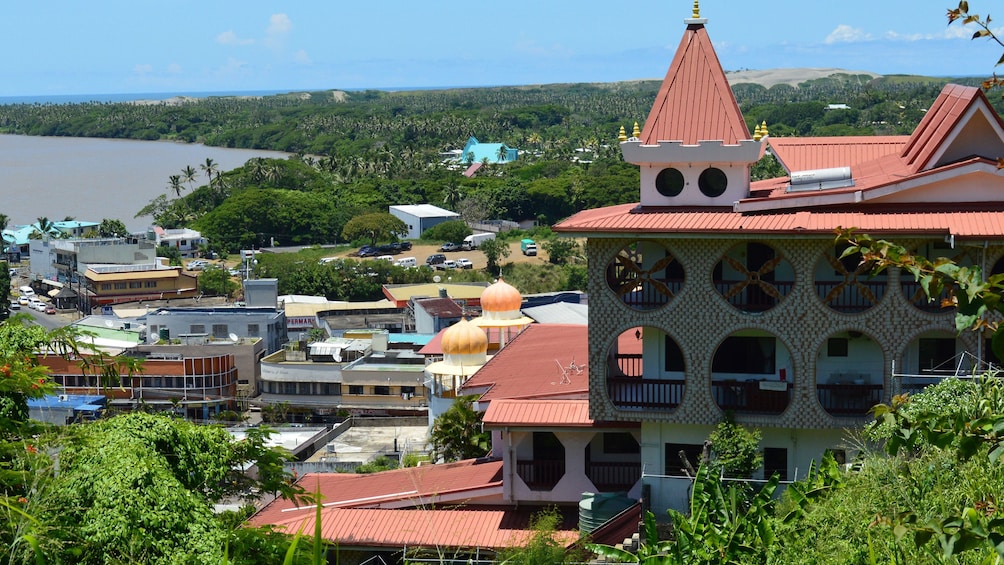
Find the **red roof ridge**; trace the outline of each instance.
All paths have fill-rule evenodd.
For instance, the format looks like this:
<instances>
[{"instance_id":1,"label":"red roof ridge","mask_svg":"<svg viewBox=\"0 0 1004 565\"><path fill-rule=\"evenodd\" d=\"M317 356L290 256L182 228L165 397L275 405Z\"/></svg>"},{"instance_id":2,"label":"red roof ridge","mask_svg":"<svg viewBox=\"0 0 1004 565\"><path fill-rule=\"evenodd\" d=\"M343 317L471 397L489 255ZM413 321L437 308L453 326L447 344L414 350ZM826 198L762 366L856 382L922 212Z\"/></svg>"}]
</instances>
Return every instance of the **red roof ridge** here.
<instances>
[{"instance_id":1,"label":"red roof ridge","mask_svg":"<svg viewBox=\"0 0 1004 565\"><path fill-rule=\"evenodd\" d=\"M657 95L655 102L645 123L641 136L642 143L646 145L657 145L663 141L681 141L686 145L696 145L703 141L719 141L726 145L736 145L741 140L753 140L705 28L702 23L690 23L687 28Z\"/></svg>"}]
</instances>

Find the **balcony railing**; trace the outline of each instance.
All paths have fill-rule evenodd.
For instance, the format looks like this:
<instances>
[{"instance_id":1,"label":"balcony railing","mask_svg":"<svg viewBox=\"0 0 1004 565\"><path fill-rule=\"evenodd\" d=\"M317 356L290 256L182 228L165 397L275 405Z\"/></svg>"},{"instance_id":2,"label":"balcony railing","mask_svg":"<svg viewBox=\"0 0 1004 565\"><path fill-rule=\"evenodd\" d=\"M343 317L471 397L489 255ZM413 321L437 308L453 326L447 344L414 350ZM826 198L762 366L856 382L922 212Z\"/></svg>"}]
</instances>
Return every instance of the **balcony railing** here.
<instances>
[{"instance_id":1,"label":"balcony railing","mask_svg":"<svg viewBox=\"0 0 1004 565\"><path fill-rule=\"evenodd\" d=\"M617 408L642 409L671 409L681 405L685 388L685 380L679 380L647 379L635 377L607 377L607 392L611 401Z\"/></svg>"},{"instance_id":2,"label":"balcony railing","mask_svg":"<svg viewBox=\"0 0 1004 565\"><path fill-rule=\"evenodd\" d=\"M565 474L565 464L564 460L549 461L545 460L517 460L516 466L518 475L531 490L540 491L551 490Z\"/></svg>"},{"instance_id":3,"label":"balcony railing","mask_svg":"<svg viewBox=\"0 0 1004 565\"><path fill-rule=\"evenodd\" d=\"M791 383L779 383L775 381L769 381L772 386L783 387L783 390L766 389L761 387L761 381L747 381L724 380L712 382L712 393L715 401L720 408L724 410L747 413L774 414L780 414L786 409L790 401L791 389Z\"/></svg>"},{"instance_id":4,"label":"balcony railing","mask_svg":"<svg viewBox=\"0 0 1004 565\"><path fill-rule=\"evenodd\" d=\"M880 303L888 284L883 280L857 280L854 284L844 280L821 281L817 280L815 284L816 292L820 299L825 299L836 288L841 285L845 285L837 295L833 297L825 304L834 310L846 313L856 313L865 311ZM867 293L871 293L871 298L862 290L867 288Z\"/></svg>"},{"instance_id":5,"label":"balcony railing","mask_svg":"<svg viewBox=\"0 0 1004 565\"><path fill-rule=\"evenodd\" d=\"M750 312L764 312L777 305L778 299L766 293L757 284L749 283L744 289L727 299L730 304L741 311ZM747 281L741 280L715 280L714 284L719 293L724 297L737 285ZM787 295L794 285L793 281L764 281L760 284L768 284L776 289L782 297Z\"/></svg>"},{"instance_id":6,"label":"balcony railing","mask_svg":"<svg viewBox=\"0 0 1004 565\"><path fill-rule=\"evenodd\" d=\"M586 475L597 489L607 492L612 491L628 491L639 479L641 475L641 462L586 462Z\"/></svg>"},{"instance_id":7,"label":"balcony railing","mask_svg":"<svg viewBox=\"0 0 1004 565\"><path fill-rule=\"evenodd\" d=\"M615 368L612 374L619 377L641 377L643 373L643 354L616 354L613 361Z\"/></svg>"},{"instance_id":8,"label":"balcony railing","mask_svg":"<svg viewBox=\"0 0 1004 565\"><path fill-rule=\"evenodd\" d=\"M835 415L847 415L854 416L867 414L870 409L877 404L881 403L883 394L883 386L879 384L817 384L817 396L821 406L829 413Z\"/></svg>"},{"instance_id":9,"label":"balcony railing","mask_svg":"<svg viewBox=\"0 0 1004 565\"><path fill-rule=\"evenodd\" d=\"M914 306L923 311L933 313L948 313L956 311L952 308L947 308L942 306L942 300L949 296L944 292L930 301L919 282L906 280L900 282L903 291L905 296Z\"/></svg>"}]
</instances>

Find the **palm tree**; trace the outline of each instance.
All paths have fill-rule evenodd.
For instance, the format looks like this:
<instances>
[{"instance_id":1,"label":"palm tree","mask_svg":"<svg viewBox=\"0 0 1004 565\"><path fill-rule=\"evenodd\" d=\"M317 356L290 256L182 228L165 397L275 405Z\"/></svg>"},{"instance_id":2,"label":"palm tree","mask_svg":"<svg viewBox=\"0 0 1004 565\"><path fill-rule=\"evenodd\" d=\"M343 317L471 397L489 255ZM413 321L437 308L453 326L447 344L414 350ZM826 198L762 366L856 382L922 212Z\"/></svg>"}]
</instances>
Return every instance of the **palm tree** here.
<instances>
[{"instance_id":1,"label":"palm tree","mask_svg":"<svg viewBox=\"0 0 1004 565\"><path fill-rule=\"evenodd\" d=\"M183 182L188 183L190 190L194 182L197 174L197 170L189 165L182 169L182 178Z\"/></svg>"},{"instance_id":2,"label":"palm tree","mask_svg":"<svg viewBox=\"0 0 1004 565\"><path fill-rule=\"evenodd\" d=\"M200 165L201 170L205 173L208 178L210 187L214 186L213 185L213 180L214 174L219 177L218 165L211 158L207 158L204 164Z\"/></svg>"},{"instance_id":3,"label":"palm tree","mask_svg":"<svg viewBox=\"0 0 1004 565\"><path fill-rule=\"evenodd\" d=\"M181 183L181 175L171 175L169 178L169 189L174 191L178 197L180 197L180 193L184 188Z\"/></svg>"},{"instance_id":4,"label":"palm tree","mask_svg":"<svg viewBox=\"0 0 1004 565\"><path fill-rule=\"evenodd\" d=\"M497 159L499 163L503 163L507 161L508 149L504 144L499 147L497 154Z\"/></svg>"},{"instance_id":5,"label":"palm tree","mask_svg":"<svg viewBox=\"0 0 1004 565\"><path fill-rule=\"evenodd\" d=\"M41 239L47 236L51 235L51 233L55 228L53 222L46 217L38 217L33 231L29 237L33 239Z\"/></svg>"}]
</instances>

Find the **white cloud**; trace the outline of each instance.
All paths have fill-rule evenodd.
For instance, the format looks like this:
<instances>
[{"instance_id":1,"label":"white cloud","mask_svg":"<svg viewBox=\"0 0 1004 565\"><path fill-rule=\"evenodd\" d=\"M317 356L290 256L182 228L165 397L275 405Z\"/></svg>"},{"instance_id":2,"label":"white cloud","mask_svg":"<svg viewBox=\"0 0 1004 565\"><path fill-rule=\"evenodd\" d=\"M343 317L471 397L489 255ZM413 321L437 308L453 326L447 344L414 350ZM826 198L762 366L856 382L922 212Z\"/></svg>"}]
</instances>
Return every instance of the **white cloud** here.
<instances>
[{"instance_id":1,"label":"white cloud","mask_svg":"<svg viewBox=\"0 0 1004 565\"><path fill-rule=\"evenodd\" d=\"M253 39L241 39L236 33L230 30L218 34L216 38L217 43L225 45L246 45L254 43Z\"/></svg>"},{"instance_id":2,"label":"white cloud","mask_svg":"<svg viewBox=\"0 0 1004 565\"><path fill-rule=\"evenodd\" d=\"M182 74L183 70L181 65L177 63L172 63L167 66L167 72L171 74Z\"/></svg>"},{"instance_id":3,"label":"white cloud","mask_svg":"<svg viewBox=\"0 0 1004 565\"><path fill-rule=\"evenodd\" d=\"M308 65L312 63L310 58L306 51L301 49L297 51L294 55L294 61L299 64Z\"/></svg>"},{"instance_id":4,"label":"white cloud","mask_svg":"<svg viewBox=\"0 0 1004 565\"><path fill-rule=\"evenodd\" d=\"M278 49L282 47L286 37L294 27L291 20L286 14L280 13L274 14L269 18L269 24L266 29L266 33L265 42L269 47Z\"/></svg>"},{"instance_id":5,"label":"white cloud","mask_svg":"<svg viewBox=\"0 0 1004 565\"><path fill-rule=\"evenodd\" d=\"M153 72L153 66L150 64L136 64L133 69L136 74L148 74Z\"/></svg>"},{"instance_id":6,"label":"white cloud","mask_svg":"<svg viewBox=\"0 0 1004 565\"><path fill-rule=\"evenodd\" d=\"M826 38L823 43L830 44L845 42L858 42L871 40L872 36L867 32L859 28L855 28L845 24L839 24Z\"/></svg>"}]
</instances>

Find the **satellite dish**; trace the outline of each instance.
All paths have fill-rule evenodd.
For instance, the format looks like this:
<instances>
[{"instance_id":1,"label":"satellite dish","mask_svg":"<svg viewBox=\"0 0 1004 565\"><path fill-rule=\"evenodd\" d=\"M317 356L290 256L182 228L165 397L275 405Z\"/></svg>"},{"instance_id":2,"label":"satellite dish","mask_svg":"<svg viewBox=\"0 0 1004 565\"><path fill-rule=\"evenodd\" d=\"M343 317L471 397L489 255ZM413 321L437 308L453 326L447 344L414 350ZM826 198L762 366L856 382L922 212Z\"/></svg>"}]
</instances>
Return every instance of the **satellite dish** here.
<instances>
[{"instance_id":1,"label":"satellite dish","mask_svg":"<svg viewBox=\"0 0 1004 565\"><path fill-rule=\"evenodd\" d=\"M236 343L239 342L239 337L234 333L229 333L229 336L230 340Z\"/></svg>"},{"instance_id":2,"label":"satellite dish","mask_svg":"<svg viewBox=\"0 0 1004 565\"><path fill-rule=\"evenodd\" d=\"M441 281L441 277L439 275L435 275L433 278L433 280L435 283L439 283Z\"/></svg>"}]
</instances>

